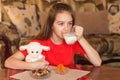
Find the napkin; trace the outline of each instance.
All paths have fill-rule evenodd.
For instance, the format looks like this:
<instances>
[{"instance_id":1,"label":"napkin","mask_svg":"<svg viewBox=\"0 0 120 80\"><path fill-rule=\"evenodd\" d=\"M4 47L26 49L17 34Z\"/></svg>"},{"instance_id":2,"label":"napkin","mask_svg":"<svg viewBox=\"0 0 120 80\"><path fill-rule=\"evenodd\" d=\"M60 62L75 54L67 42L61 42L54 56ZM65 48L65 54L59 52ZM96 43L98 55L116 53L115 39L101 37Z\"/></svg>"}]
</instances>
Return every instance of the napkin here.
<instances>
[{"instance_id":1,"label":"napkin","mask_svg":"<svg viewBox=\"0 0 120 80\"><path fill-rule=\"evenodd\" d=\"M64 74L58 74L54 71L56 70L51 70L50 76L49 77L44 79L45 80L78 80L76 79L83 77L81 76L87 75L90 71L79 70L75 69L69 69L67 73L63 75ZM35 79L31 77L30 72L31 71L23 71L25 72L18 73L9 77L21 80L42 80L40 79Z\"/></svg>"}]
</instances>

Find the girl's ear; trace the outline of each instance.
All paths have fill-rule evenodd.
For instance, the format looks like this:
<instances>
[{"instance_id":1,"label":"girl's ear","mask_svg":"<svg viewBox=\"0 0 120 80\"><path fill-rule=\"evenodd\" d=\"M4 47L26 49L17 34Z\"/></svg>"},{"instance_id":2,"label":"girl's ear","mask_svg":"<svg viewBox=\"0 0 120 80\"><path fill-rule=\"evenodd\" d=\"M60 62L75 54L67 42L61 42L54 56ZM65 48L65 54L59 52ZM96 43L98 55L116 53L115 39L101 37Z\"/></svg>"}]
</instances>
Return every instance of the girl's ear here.
<instances>
[{"instance_id":1,"label":"girl's ear","mask_svg":"<svg viewBox=\"0 0 120 80\"><path fill-rule=\"evenodd\" d=\"M27 49L27 45L22 45L24 46L20 46L20 48L18 49L23 50Z\"/></svg>"},{"instance_id":2,"label":"girl's ear","mask_svg":"<svg viewBox=\"0 0 120 80\"><path fill-rule=\"evenodd\" d=\"M49 46L45 46L41 45L42 49L46 51L50 50L50 47Z\"/></svg>"}]
</instances>

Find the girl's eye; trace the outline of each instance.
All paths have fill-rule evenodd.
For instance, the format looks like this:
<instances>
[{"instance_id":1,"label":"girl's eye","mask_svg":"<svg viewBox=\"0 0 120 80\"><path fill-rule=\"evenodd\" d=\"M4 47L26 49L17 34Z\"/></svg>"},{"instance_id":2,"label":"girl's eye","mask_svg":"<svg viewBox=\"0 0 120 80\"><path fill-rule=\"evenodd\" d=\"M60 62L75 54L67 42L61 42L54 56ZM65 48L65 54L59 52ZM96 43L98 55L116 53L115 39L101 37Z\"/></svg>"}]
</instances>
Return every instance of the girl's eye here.
<instances>
[{"instance_id":1,"label":"girl's eye","mask_svg":"<svg viewBox=\"0 0 120 80\"><path fill-rule=\"evenodd\" d=\"M64 25L64 23L58 23L58 25Z\"/></svg>"},{"instance_id":2,"label":"girl's eye","mask_svg":"<svg viewBox=\"0 0 120 80\"><path fill-rule=\"evenodd\" d=\"M73 24L71 21L69 24L68 22L69 26L70 26L74 25Z\"/></svg>"},{"instance_id":3,"label":"girl's eye","mask_svg":"<svg viewBox=\"0 0 120 80\"><path fill-rule=\"evenodd\" d=\"M31 53L34 53L32 50Z\"/></svg>"}]
</instances>

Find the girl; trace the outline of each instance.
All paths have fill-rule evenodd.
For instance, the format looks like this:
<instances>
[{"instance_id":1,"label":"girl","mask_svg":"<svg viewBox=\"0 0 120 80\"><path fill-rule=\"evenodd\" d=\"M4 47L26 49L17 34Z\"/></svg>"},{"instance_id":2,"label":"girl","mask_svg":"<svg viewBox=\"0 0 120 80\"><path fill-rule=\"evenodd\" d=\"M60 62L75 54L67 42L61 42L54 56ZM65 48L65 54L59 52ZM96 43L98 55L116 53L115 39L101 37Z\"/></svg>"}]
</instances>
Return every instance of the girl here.
<instances>
[{"instance_id":1,"label":"girl","mask_svg":"<svg viewBox=\"0 0 120 80\"><path fill-rule=\"evenodd\" d=\"M31 40L38 42L43 45L51 47L49 51L44 51L41 53L45 56L45 60L43 61L31 62L27 62L23 61L25 58L27 54L25 50L21 51L19 51L14 54L5 61L5 66L10 68L19 69L37 69L46 67L46 65L53 65L55 66L59 64L63 64L65 66L70 67L74 65L74 54L77 53L81 54L81 55L89 61L95 66L99 66L101 65L101 61L100 57L98 53L86 40L83 35L83 31L84 29L80 26L74 25L75 21L72 9L69 5L62 3L58 3L54 5L53 5L50 10L49 12L47 21L45 25L41 31L40 32L40 33L35 40ZM77 41L73 44L68 45L65 41L63 35L71 31L72 30L74 30L74 33L77 38Z\"/></svg>"}]
</instances>

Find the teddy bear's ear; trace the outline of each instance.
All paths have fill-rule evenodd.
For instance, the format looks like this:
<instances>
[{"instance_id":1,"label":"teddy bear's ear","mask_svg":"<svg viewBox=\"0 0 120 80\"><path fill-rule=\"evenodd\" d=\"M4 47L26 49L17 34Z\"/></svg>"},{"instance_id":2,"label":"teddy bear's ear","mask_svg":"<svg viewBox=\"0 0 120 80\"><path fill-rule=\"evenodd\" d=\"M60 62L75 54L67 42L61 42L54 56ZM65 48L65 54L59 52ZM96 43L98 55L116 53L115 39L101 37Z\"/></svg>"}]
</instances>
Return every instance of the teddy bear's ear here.
<instances>
[{"instance_id":1,"label":"teddy bear's ear","mask_svg":"<svg viewBox=\"0 0 120 80\"><path fill-rule=\"evenodd\" d=\"M42 49L46 51L50 50L50 47L49 46L45 46L41 45Z\"/></svg>"},{"instance_id":2,"label":"teddy bear's ear","mask_svg":"<svg viewBox=\"0 0 120 80\"><path fill-rule=\"evenodd\" d=\"M22 45L24 46L20 46L20 48L18 49L23 50L27 49L27 45Z\"/></svg>"}]
</instances>

